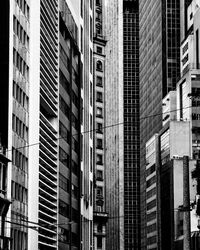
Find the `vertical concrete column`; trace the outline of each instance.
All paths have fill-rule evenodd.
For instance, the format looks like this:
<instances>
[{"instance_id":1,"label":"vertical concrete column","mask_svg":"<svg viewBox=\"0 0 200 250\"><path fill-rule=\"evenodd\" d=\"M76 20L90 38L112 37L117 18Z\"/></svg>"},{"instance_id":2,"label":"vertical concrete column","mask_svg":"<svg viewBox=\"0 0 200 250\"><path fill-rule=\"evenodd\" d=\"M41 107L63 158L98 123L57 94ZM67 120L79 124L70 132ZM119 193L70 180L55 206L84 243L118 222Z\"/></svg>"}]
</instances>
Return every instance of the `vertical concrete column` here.
<instances>
[{"instance_id":1,"label":"vertical concrete column","mask_svg":"<svg viewBox=\"0 0 200 250\"><path fill-rule=\"evenodd\" d=\"M189 157L187 156L183 156L183 207L184 211L183 222L184 236L183 249L185 250L189 250L191 249L191 245L190 238L191 237L190 232L190 202L189 183Z\"/></svg>"}]
</instances>

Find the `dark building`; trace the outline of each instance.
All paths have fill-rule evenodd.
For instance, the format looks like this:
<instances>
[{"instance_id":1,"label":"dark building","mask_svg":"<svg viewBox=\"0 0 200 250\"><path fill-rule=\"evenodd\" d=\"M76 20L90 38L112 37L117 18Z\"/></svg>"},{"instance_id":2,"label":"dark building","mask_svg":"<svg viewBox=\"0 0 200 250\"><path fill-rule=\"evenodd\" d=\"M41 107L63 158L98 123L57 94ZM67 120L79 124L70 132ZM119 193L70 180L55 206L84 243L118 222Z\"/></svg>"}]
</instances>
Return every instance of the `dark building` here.
<instances>
[{"instance_id":1,"label":"dark building","mask_svg":"<svg viewBox=\"0 0 200 250\"><path fill-rule=\"evenodd\" d=\"M133 1L123 0L123 50L124 85L123 89L124 101L123 105L124 111L124 245L124 249L140 249L140 182L139 159L140 155L139 150L139 139L140 141L139 132L139 1Z\"/></svg>"},{"instance_id":2,"label":"dark building","mask_svg":"<svg viewBox=\"0 0 200 250\"><path fill-rule=\"evenodd\" d=\"M140 191L139 178L140 174L139 153L139 5L138 1L107 1L106 10L106 38L107 42L106 47L106 73L105 96L106 114L105 123L108 127L105 131L106 141L106 211L109 215L107 226L107 240L106 244L108 249L140 249L140 211L139 207L140 203ZM112 124L117 124L115 126L108 128Z\"/></svg>"},{"instance_id":3,"label":"dark building","mask_svg":"<svg viewBox=\"0 0 200 250\"><path fill-rule=\"evenodd\" d=\"M154 134L160 130L162 126L162 116L157 114L162 114L162 98L171 90L175 89L177 80L180 74L180 58L179 54L180 38L180 0L153 1L149 2L142 0L139 4L140 28L140 139L140 158L141 204L141 249L145 249L146 245L146 213L145 215L146 207L146 199L145 195L146 185L144 172L145 170L145 144L152 136Z\"/></svg>"},{"instance_id":4,"label":"dark building","mask_svg":"<svg viewBox=\"0 0 200 250\"><path fill-rule=\"evenodd\" d=\"M59 116L59 138L63 138L59 140L59 218L58 222L60 226L58 227L59 235L59 249L80 249L80 116L81 112L80 103L80 94L81 89L80 80L80 54L78 46L78 28L66 3L63 2L62 8L60 11L60 18L59 29L60 33L59 42L60 59L59 66L59 103L60 107Z\"/></svg>"}]
</instances>

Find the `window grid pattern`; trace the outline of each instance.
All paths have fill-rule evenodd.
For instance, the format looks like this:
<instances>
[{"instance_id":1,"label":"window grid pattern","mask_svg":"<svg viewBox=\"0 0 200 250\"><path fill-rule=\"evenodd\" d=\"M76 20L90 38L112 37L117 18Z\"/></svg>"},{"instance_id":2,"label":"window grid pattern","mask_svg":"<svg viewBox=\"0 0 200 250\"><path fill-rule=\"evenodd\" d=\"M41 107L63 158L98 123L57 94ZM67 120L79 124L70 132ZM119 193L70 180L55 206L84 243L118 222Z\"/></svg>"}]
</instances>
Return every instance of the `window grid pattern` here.
<instances>
[{"instance_id":1,"label":"window grid pattern","mask_svg":"<svg viewBox=\"0 0 200 250\"><path fill-rule=\"evenodd\" d=\"M139 201L140 197L139 182L139 69L138 65L139 61L139 22L138 3L132 4L132 6L128 5L131 3L124 1L124 7L123 21L124 23L123 32L124 64L124 202L124 215L125 213L124 221L125 249L140 249L140 233L139 229L140 223Z\"/></svg>"}]
</instances>

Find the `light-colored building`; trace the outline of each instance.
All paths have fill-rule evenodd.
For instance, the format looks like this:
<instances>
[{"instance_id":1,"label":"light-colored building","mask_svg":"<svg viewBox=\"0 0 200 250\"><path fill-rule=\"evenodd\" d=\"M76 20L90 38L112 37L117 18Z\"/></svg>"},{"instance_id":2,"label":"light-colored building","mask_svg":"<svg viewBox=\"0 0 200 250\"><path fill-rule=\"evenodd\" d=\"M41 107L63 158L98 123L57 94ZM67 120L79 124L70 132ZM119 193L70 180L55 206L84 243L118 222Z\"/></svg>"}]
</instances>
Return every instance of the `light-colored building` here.
<instances>
[{"instance_id":1,"label":"light-colored building","mask_svg":"<svg viewBox=\"0 0 200 250\"><path fill-rule=\"evenodd\" d=\"M93 26L94 33L93 38L93 82L94 86L93 95L90 97L93 102L93 157L94 181L93 220L94 249L99 249L106 250L106 226L108 215L106 212L105 196L106 190L106 185L105 181L106 175L106 164L105 155L106 151L105 142L105 109L105 87L106 83L105 72L105 48L106 44L105 31L105 27L104 23L105 19L105 1L95 1L93 8Z\"/></svg>"}]
</instances>

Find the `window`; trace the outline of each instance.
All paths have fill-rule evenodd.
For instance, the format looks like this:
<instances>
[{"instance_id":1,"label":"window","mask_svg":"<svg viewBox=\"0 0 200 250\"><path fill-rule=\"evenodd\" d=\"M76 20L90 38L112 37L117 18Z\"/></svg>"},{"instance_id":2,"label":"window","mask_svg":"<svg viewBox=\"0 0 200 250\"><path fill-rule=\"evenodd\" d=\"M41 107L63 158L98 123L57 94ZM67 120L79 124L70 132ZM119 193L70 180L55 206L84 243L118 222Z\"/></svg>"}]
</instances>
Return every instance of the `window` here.
<instances>
[{"instance_id":1,"label":"window","mask_svg":"<svg viewBox=\"0 0 200 250\"><path fill-rule=\"evenodd\" d=\"M63 189L65 191L69 193L70 191L70 183L68 179L61 174L59 176L59 187Z\"/></svg>"},{"instance_id":2,"label":"window","mask_svg":"<svg viewBox=\"0 0 200 250\"><path fill-rule=\"evenodd\" d=\"M97 186L96 191L97 196L102 196L103 194L103 188L102 187L98 187Z\"/></svg>"},{"instance_id":3,"label":"window","mask_svg":"<svg viewBox=\"0 0 200 250\"><path fill-rule=\"evenodd\" d=\"M101 233L103 228L102 229L102 224L98 224L97 227L97 232Z\"/></svg>"},{"instance_id":4,"label":"window","mask_svg":"<svg viewBox=\"0 0 200 250\"><path fill-rule=\"evenodd\" d=\"M96 0L96 5L101 5L101 0Z\"/></svg>"},{"instance_id":5,"label":"window","mask_svg":"<svg viewBox=\"0 0 200 250\"><path fill-rule=\"evenodd\" d=\"M102 47L98 46L97 47L97 53L102 54Z\"/></svg>"},{"instance_id":6,"label":"window","mask_svg":"<svg viewBox=\"0 0 200 250\"><path fill-rule=\"evenodd\" d=\"M93 195L93 184L91 180L90 183L90 206L92 206L92 203L93 199L92 201Z\"/></svg>"},{"instance_id":7,"label":"window","mask_svg":"<svg viewBox=\"0 0 200 250\"><path fill-rule=\"evenodd\" d=\"M96 180L101 181L103 180L103 171L99 170L97 170L96 175Z\"/></svg>"},{"instance_id":8,"label":"window","mask_svg":"<svg viewBox=\"0 0 200 250\"><path fill-rule=\"evenodd\" d=\"M60 83L65 90L68 94L69 96L70 94L70 84L68 80L66 78L61 70L59 70L59 75Z\"/></svg>"},{"instance_id":9,"label":"window","mask_svg":"<svg viewBox=\"0 0 200 250\"><path fill-rule=\"evenodd\" d=\"M103 85L102 82L102 77L98 76L97 75L96 82L97 87L98 86L102 86Z\"/></svg>"},{"instance_id":10,"label":"window","mask_svg":"<svg viewBox=\"0 0 200 250\"><path fill-rule=\"evenodd\" d=\"M72 148L77 154L79 150L79 147L78 143L74 137L72 139Z\"/></svg>"},{"instance_id":11,"label":"window","mask_svg":"<svg viewBox=\"0 0 200 250\"><path fill-rule=\"evenodd\" d=\"M92 107L93 103L93 85L91 81L90 83L90 104Z\"/></svg>"},{"instance_id":12,"label":"window","mask_svg":"<svg viewBox=\"0 0 200 250\"><path fill-rule=\"evenodd\" d=\"M92 21L92 17L90 15L90 39L92 42L93 34ZM90 1L91 3L91 0Z\"/></svg>"},{"instance_id":13,"label":"window","mask_svg":"<svg viewBox=\"0 0 200 250\"><path fill-rule=\"evenodd\" d=\"M103 237L99 236L97 238L97 248L102 248L102 238Z\"/></svg>"},{"instance_id":14,"label":"window","mask_svg":"<svg viewBox=\"0 0 200 250\"><path fill-rule=\"evenodd\" d=\"M102 119L103 115L102 117L103 112L102 108L97 107L96 115L97 117L101 117Z\"/></svg>"},{"instance_id":15,"label":"window","mask_svg":"<svg viewBox=\"0 0 200 250\"><path fill-rule=\"evenodd\" d=\"M97 92L96 99L97 102L103 102L103 97L102 92Z\"/></svg>"},{"instance_id":16,"label":"window","mask_svg":"<svg viewBox=\"0 0 200 250\"><path fill-rule=\"evenodd\" d=\"M69 205L66 203L60 200L59 201L59 213L65 217L69 217Z\"/></svg>"},{"instance_id":17,"label":"window","mask_svg":"<svg viewBox=\"0 0 200 250\"><path fill-rule=\"evenodd\" d=\"M59 231L58 235L59 239L60 242L67 243L70 241L70 235L68 230L63 228L59 227L58 231L59 229Z\"/></svg>"},{"instance_id":18,"label":"window","mask_svg":"<svg viewBox=\"0 0 200 250\"><path fill-rule=\"evenodd\" d=\"M74 198L78 198L78 188L74 185L72 183L72 195Z\"/></svg>"},{"instance_id":19,"label":"window","mask_svg":"<svg viewBox=\"0 0 200 250\"><path fill-rule=\"evenodd\" d=\"M70 109L68 105L62 97L60 95L59 106L61 107L59 107L61 111L65 114L65 115L69 120L70 110Z\"/></svg>"},{"instance_id":20,"label":"window","mask_svg":"<svg viewBox=\"0 0 200 250\"><path fill-rule=\"evenodd\" d=\"M70 140L71 138L70 133L66 127L60 122L59 123L59 131L60 137L68 143L70 144Z\"/></svg>"},{"instance_id":21,"label":"window","mask_svg":"<svg viewBox=\"0 0 200 250\"><path fill-rule=\"evenodd\" d=\"M90 148L90 170L92 173L93 169L93 150L91 146Z\"/></svg>"},{"instance_id":22,"label":"window","mask_svg":"<svg viewBox=\"0 0 200 250\"><path fill-rule=\"evenodd\" d=\"M92 69L93 67L92 68L93 64L92 66L93 62L93 54L91 48L90 51L90 72L92 75Z\"/></svg>"},{"instance_id":23,"label":"window","mask_svg":"<svg viewBox=\"0 0 200 250\"><path fill-rule=\"evenodd\" d=\"M97 133L101 133L101 135L103 131L102 130L102 126L103 128L102 123L97 123L97 127L96 131Z\"/></svg>"},{"instance_id":24,"label":"window","mask_svg":"<svg viewBox=\"0 0 200 250\"><path fill-rule=\"evenodd\" d=\"M81 52L83 52L83 27L81 25L81 36L80 41L81 39L80 43L81 41Z\"/></svg>"},{"instance_id":25,"label":"window","mask_svg":"<svg viewBox=\"0 0 200 250\"><path fill-rule=\"evenodd\" d=\"M97 154L96 158L96 162L98 165L102 165L103 163L103 159L102 155L98 154Z\"/></svg>"},{"instance_id":26,"label":"window","mask_svg":"<svg viewBox=\"0 0 200 250\"><path fill-rule=\"evenodd\" d=\"M102 139L97 139L97 147L98 149L102 149L103 147L103 143Z\"/></svg>"},{"instance_id":27,"label":"window","mask_svg":"<svg viewBox=\"0 0 200 250\"><path fill-rule=\"evenodd\" d=\"M103 70L103 66L101 61L98 60L96 64L96 70L101 71Z\"/></svg>"},{"instance_id":28,"label":"window","mask_svg":"<svg viewBox=\"0 0 200 250\"><path fill-rule=\"evenodd\" d=\"M64 165L67 167L69 167L70 162L70 158L68 154L60 147L59 150L59 161Z\"/></svg>"}]
</instances>

